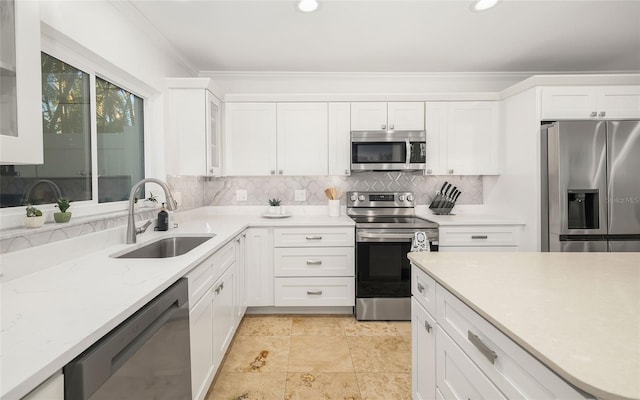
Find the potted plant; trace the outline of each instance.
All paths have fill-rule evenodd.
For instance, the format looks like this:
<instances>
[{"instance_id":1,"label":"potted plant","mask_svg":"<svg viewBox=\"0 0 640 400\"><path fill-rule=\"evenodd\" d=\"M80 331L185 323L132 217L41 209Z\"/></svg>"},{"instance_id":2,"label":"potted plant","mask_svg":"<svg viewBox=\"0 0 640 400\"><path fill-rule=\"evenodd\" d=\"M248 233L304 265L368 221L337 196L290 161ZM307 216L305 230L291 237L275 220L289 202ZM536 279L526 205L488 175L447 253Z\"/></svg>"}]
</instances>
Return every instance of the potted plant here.
<instances>
[{"instance_id":1,"label":"potted plant","mask_svg":"<svg viewBox=\"0 0 640 400\"><path fill-rule=\"evenodd\" d=\"M45 223L45 218L42 211L33 206L28 206L26 209L26 217L24 221L25 227L30 228L36 228L41 226Z\"/></svg>"},{"instance_id":2,"label":"potted plant","mask_svg":"<svg viewBox=\"0 0 640 400\"><path fill-rule=\"evenodd\" d=\"M281 214L281 200L277 198L273 198L268 200L269 206L269 211L268 209L269 214Z\"/></svg>"},{"instance_id":3,"label":"potted plant","mask_svg":"<svg viewBox=\"0 0 640 400\"><path fill-rule=\"evenodd\" d=\"M58 198L56 202L56 207L60 208L60 212L55 212L53 215L56 223L64 223L69 222L72 214L71 212L67 212L67 210L70 206L70 200L63 198Z\"/></svg>"}]
</instances>

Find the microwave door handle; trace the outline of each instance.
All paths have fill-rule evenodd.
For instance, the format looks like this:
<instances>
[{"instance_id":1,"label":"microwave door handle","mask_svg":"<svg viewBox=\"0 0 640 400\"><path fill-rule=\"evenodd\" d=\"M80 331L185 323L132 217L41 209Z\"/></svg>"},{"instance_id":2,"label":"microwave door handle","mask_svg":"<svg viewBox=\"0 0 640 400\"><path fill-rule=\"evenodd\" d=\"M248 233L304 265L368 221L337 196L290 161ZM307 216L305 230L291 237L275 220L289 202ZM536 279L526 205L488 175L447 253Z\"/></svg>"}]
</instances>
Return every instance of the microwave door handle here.
<instances>
[{"instance_id":1,"label":"microwave door handle","mask_svg":"<svg viewBox=\"0 0 640 400\"><path fill-rule=\"evenodd\" d=\"M410 139L407 139L405 140L406 144L406 163L405 161L406 168L409 168L410 167L411 159L411 144Z\"/></svg>"}]
</instances>

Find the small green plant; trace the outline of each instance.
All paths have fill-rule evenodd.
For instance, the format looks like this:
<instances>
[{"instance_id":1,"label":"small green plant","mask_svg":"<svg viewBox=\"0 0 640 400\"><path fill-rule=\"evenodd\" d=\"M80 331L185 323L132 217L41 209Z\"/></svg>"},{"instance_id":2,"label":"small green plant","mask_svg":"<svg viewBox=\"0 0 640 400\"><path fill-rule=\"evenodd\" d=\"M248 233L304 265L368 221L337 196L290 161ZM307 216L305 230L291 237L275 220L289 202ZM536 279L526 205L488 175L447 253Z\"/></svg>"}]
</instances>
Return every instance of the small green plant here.
<instances>
[{"instance_id":1,"label":"small green plant","mask_svg":"<svg viewBox=\"0 0 640 400\"><path fill-rule=\"evenodd\" d=\"M56 202L57 203L56 206L57 207L60 209L60 212L65 213L70 206L70 200L69 200L65 198L58 198Z\"/></svg>"},{"instance_id":2,"label":"small green plant","mask_svg":"<svg viewBox=\"0 0 640 400\"><path fill-rule=\"evenodd\" d=\"M277 198L272 198L274 199L269 199L268 202L270 206L280 206L281 204L281 200Z\"/></svg>"},{"instance_id":3,"label":"small green plant","mask_svg":"<svg viewBox=\"0 0 640 400\"><path fill-rule=\"evenodd\" d=\"M29 217L38 217L43 215L43 214L40 210L33 206L28 206L26 209L26 216Z\"/></svg>"}]
</instances>

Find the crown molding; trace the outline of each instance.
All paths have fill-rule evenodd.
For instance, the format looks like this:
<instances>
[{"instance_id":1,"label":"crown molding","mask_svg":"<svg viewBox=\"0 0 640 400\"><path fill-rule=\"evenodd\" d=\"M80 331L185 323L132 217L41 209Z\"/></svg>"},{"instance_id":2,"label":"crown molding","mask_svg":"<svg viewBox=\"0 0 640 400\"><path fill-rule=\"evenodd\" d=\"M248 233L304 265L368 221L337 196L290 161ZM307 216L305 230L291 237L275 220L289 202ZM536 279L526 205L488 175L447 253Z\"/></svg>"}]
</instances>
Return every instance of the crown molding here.
<instances>
[{"instance_id":1,"label":"crown molding","mask_svg":"<svg viewBox=\"0 0 640 400\"><path fill-rule=\"evenodd\" d=\"M198 75L202 77L219 78L293 78L324 78L333 79L340 78L351 79L358 78L369 79L374 78L397 79L449 79L453 78L462 79L474 79L483 78L512 80L517 79L525 79L537 74L533 72L424 72L333 72L311 71L200 71Z\"/></svg>"}]
</instances>

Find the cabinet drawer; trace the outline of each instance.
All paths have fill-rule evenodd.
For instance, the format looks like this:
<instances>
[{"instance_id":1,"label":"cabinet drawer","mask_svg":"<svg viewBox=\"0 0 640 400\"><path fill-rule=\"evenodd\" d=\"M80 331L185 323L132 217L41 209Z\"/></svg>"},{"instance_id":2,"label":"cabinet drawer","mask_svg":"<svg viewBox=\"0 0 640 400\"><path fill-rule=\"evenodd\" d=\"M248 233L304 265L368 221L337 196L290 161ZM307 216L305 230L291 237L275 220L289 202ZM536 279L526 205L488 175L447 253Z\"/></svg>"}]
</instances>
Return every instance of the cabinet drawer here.
<instances>
[{"instance_id":1,"label":"cabinet drawer","mask_svg":"<svg viewBox=\"0 0 640 400\"><path fill-rule=\"evenodd\" d=\"M515 225L506 225L502 226L468 226L440 227L439 233L440 247L453 246L471 246L475 247L506 246L520 246L521 226Z\"/></svg>"},{"instance_id":2,"label":"cabinet drawer","mask_svg":"<svg viewBox=\"0 0 640 400\"><path fill-rule=\"evenodd\" d=\"M227 268L235 262L236 257L236 253L235 242L230 242L220 249L213 255L214 259L215 268L214 275L214 279L218 279L224 272Z\"/></svg>"},{"instance_id":3,"label":"cabinet drawer","mask_svg":"<svg viewBox=\"0 0 640 400\"><path fill-rule=\"evenodd\" d=\"M324 228L284 228L274 229L274 247L314 247L337 246L355 246L354 227L339 228L326 227Z\"/></svg>"},{"instance_id":4,"label":"cabinet drawer","mask_svg":"<svg viewBox=\"0 0 640 400\"><path fill-rule=\"evenodd\" d=\"M215 269L214 267L216 254L210 257L185 275L188 281L189 303L191 309L196 303L202 297L211 286L215 279Z\"/></svg>"},{"instance_id":5,"label":"cabinet drawer","mask_svg":"<svg viewBox=\"0 0 640 400\"><path fill-rule=\"evenodd\" d=\"M321 278L275 278L275 306L353 306L355 293L354 287L355 283L353 277L325 277Z\"/></svg>"},{"instance_id":6,"label":"cabinet drawer","mask_svg":"<svg viewBox=\"0 0 640 400\"><path fill-rule=\"evenodd\" d=\"M506 398L500 391L482 372L452 340L442 328L437 326L436 349L436 361L437 359L436 378L437 386L445 399L450 400L478 399L497 400Z\"/></svg>"},{"instance_id":7,"label":"cabinet drawer","mask_svg":"<svg viewBox=\"0 0 640 400\"><path fill-rule=\"evenodd\" d=\"M436 283L434 279L429 276L422 270L412 264L411 281L412 287L411 291L414 298L432 315L436 315Z\"/></svg>"},{"instance_id":8,"label":"cabinet drawer","mask_svg":"<svg viewBox=\"0 0 640 400\"><path fill-rule=\"evenodd\" d=\"M444 288L437 286L437 319L438 323L464 351L492 382L510 399L585 399L583 396L487 321Z\"/></svg>"},{"instance_id":9,"label":"cabinet drawer","mask_svg":"<svg viewBox=\"0 0 640 400\"><path fill-rule=\"evenodd\" d=\"M275 276L289 277L302 276L354 276L354 249L350 247L337 247L333 248L276 248L274 251L274 270Z\"/></svg>"}]
</instances>

